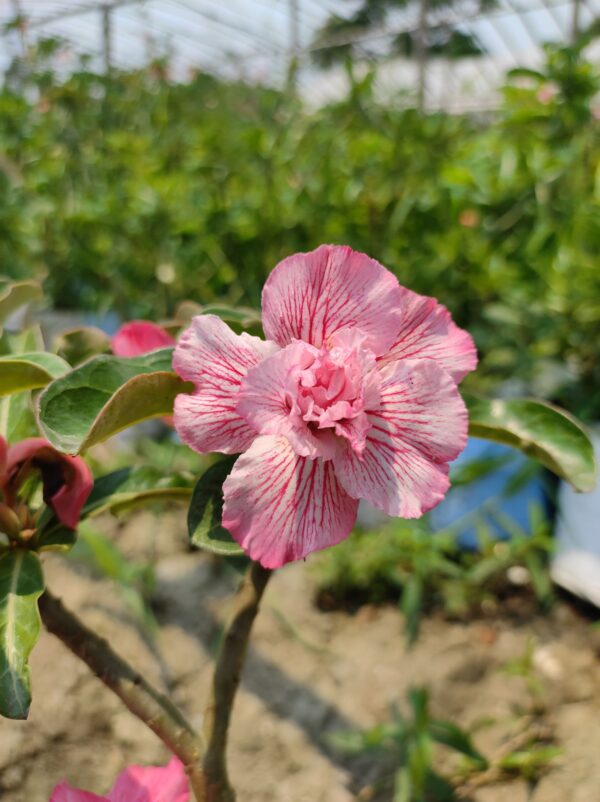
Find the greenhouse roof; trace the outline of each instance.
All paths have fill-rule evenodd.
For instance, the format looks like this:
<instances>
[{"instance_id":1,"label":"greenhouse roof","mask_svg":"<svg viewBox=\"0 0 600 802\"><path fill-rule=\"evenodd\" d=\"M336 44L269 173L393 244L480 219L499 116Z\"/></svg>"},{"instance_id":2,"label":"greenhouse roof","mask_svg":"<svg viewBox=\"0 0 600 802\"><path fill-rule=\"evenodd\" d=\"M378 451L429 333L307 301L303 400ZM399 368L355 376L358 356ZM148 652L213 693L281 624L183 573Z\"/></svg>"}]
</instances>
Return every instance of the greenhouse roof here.
<instances>
[{"instance_id":1,"label":"greenhouse roof","mask_svg":"<svg viewBox=\"0 0 600 802\"><path fill-rule=\"evenodd\" d=\"M60 60L65 72L78 63L77 54L90 55L92 68L102 70L107 64L130 69L162 56L168 56L172 77L184 80L196 70L277 86L283 85L294 55L298 62L297 80L302 97L313 106L342 96L347 88L346 70L340 65L323 70L314 64L315 36L331 16L349 18L361 4L350 0L142 0L118 0L103 3L92 0L6 0L0 7L0 23L5 25L19 16L27 22L18 29L6 29L0 55L0 70L5 70L14 58L38 38L59 37L66 41ZM441 19L477 42L483 55L458 58L429 58L425 98L427 107L454 110L492 107L497 100L497 89L506 70L517 65L535 67L542 59L544 42L569 42L576 30L584 30L600 17L600 0L495 0L482 6L474 0L457 0L444 8L432 3L427 22L432 31ZM419 4L417 0L393 9L383 24L332 38L326 43L334 49L351 45L364 65L381 61L378 79L384 91L406 90L414 93L418 70L414 58L382 58L386 44L406 32L414 33L419 22Z\"/></svg>"}]
</instances>

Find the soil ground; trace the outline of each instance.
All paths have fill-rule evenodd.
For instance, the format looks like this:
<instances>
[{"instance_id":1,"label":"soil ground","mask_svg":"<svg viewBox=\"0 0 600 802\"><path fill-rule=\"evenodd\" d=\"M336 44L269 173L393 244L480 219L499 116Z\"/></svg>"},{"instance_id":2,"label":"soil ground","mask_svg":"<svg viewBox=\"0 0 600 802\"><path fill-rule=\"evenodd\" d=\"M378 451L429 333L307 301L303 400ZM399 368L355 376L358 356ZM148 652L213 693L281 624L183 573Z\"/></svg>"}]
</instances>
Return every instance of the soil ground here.
<instances>
[{"instance_id":1,"label":"soil ground","mask_svg":"<svg viewBox=\"0 0 600 802\"><path fill-rule=\"evenodd\" d=\"M548 615L453 623L433 617L425 622L417 644L407 653L404 642L402 617L394 607L362 607L356 614L320 612L314 605L315 586L307 565L297 564L279 571L270 583L256 627L233 716L229 754L232 779L240 802L341 802L386 798L373 792L377 779L374 766L336 753L326 740L329 733L374 725L388 717L391 704L403 708L408 687L429 686L433 714L476 729L475 744L488 756L501 754L520 742L523 728L534 726L563 750L536 785L517 778L465 790L474 802L600 802L600 633L572 606L560 601ZM154 642L140 633L118 589L110 581L95 579L69 558L53 555L44 558L48 586L161 688L170 691L194 724L200 726L213 657L236 577L232 571L220 569L208 555L187 552L182 513L167 513L159 519L144 511L123 524L100 522L126 553L139 559L148 556L149 543L156 557L155 613L161 625ZM60 642L44 632L31 658L34 698L28 722L0 721L0 799L4 802L47 802L54 785L62 779L99 793L107 791L117 773L128 763L163 763L169 758L163 746ZM534 669L525 678L506 669L529 651Z\"/></svg>"}]
</instances>

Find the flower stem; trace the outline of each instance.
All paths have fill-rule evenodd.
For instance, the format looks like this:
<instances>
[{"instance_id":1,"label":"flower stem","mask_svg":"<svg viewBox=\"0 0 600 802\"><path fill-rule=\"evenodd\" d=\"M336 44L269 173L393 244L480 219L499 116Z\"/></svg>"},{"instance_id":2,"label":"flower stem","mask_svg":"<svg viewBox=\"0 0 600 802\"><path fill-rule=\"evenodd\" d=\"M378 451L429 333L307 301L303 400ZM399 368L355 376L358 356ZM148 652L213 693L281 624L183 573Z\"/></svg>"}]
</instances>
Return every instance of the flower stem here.
<instances>
[{"instance_id":1,"label":"flower stem","mask_svg":"<svg viewBox=\"0 0 600 802\"><path fill-rule=\"evenodd\" d=\"M214 671L211 695L205 710L204 735L206 746L203 763L203 768L206 785L206 802L234 802L235 794L229 783L226 762L227 736L235 694L238 688L251 630L266 586L272 572L253 561L249 566L234 601L233 611L226 627Z\"/></svg>"},{"instance_id":2,"label":"flower stem","mask_svg":"<svg viewBox=\"0 0 600 802\"><path fill-rule=\"evenodd\" d=\"M46 629L57 637L78 657L85 662L95 675L124 702L128 709L149 727L184 764L189 778L191 787L198 802L207 802L205 779L201 764L204 747L202 737L195 733L182 714L170 700L156 689L139 673L114 652L107 641L88 628L55 597L47 590L40 599L40 613Z\"/></svg>"}]
</instances>

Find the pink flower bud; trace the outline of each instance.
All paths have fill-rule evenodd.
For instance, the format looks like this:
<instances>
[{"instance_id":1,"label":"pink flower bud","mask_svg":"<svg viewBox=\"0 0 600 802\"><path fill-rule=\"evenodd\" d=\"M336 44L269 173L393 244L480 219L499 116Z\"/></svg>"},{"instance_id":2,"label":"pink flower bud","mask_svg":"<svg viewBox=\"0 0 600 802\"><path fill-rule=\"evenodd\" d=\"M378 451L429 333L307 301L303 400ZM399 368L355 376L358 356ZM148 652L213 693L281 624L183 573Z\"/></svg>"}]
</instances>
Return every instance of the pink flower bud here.
<instances>
[{"instance_id":1,"label":"pink flower bud","mask_svg":"<svg viewBox=\"0 0 600 802\"><path fill-rule=\"evenodd\" d=\"M148 321L136 320L124 324L113 337L111 345L114 355L122 357L133 357L142 355L155 350L175 345L174 338L158 325Z\"/></svg>"},{"instance_id":2,"label":"pink flower bud","mask_svg":"<svg viewBox=\"0 0 600 802\"><path fill-rule=\"evenodd\" d=\"M42 480L44 501L53 509L58 519L72 530L77 527L82 509L92 489L93 481L90 469L81 457L73 457L60 453L42 438L29 438L9 447L5 452L4 469L0 475L0 486L8 506L14 507L17 502L19 491L27 478L34 472L39 472ZM2 441L0 445L0 467L2 463Z\"/></svg>"}]
</instances>

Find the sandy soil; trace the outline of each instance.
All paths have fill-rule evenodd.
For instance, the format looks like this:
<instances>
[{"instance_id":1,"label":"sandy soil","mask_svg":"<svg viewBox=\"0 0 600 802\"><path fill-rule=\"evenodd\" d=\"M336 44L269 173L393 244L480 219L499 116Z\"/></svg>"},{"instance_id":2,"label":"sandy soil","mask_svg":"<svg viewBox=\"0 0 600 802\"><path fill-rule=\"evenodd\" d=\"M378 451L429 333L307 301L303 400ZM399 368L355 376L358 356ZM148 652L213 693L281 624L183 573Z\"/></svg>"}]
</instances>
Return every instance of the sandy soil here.
<instances>
[{"instance_id":1,"label":"sandy soil","mask_svg":"<svg viewBox=\"0 0 600 802\"><path fill-rule=\"evenodd\" d=\"M406 690L413 685L430 686L433 713L469 727L487 721L475 734L476 745L488 756L502 753L519 740L519 731L531 721L564 750L549 772L532 788L519 778L469 790L472 802L597 802L600 798L600 634L570 606L560 602L547 617L450 623L435 618L426 622L417 645L407 654L402 635L402 618L395 609L364 607L356 614L318 612L313 603L314 585L308 567L300 563L278 572L269 587L256 628L234 713L229 762L240 802L346 802L376 798L370 787L377 779L372 765L337 754L327 743L327 733L372 725L387 717L391 703L404 707ZM182 514L168 514L159 521L148 512L124 524L104 523L127 553L143 557L151 546L157 557L157 583L154 605L161 627L154 643L141 635L114 584L94 579L69 559L53 555L45 558L48 585L161 688L169 689L194 724L201 726L201 714L220 628L236 579L234 573L222 572L207 555L187 553ZM125 764L163 762L169 757L160 742L109 693L59 641L44 633L32 657L34 700L28 722L0 722L0 799L4 802L47 802L54 785L62 779L102 794ZM536 690L532 692L525 678L507 673L506 665L525 654L532 649Z\"/></svg>"}]
</instances>

